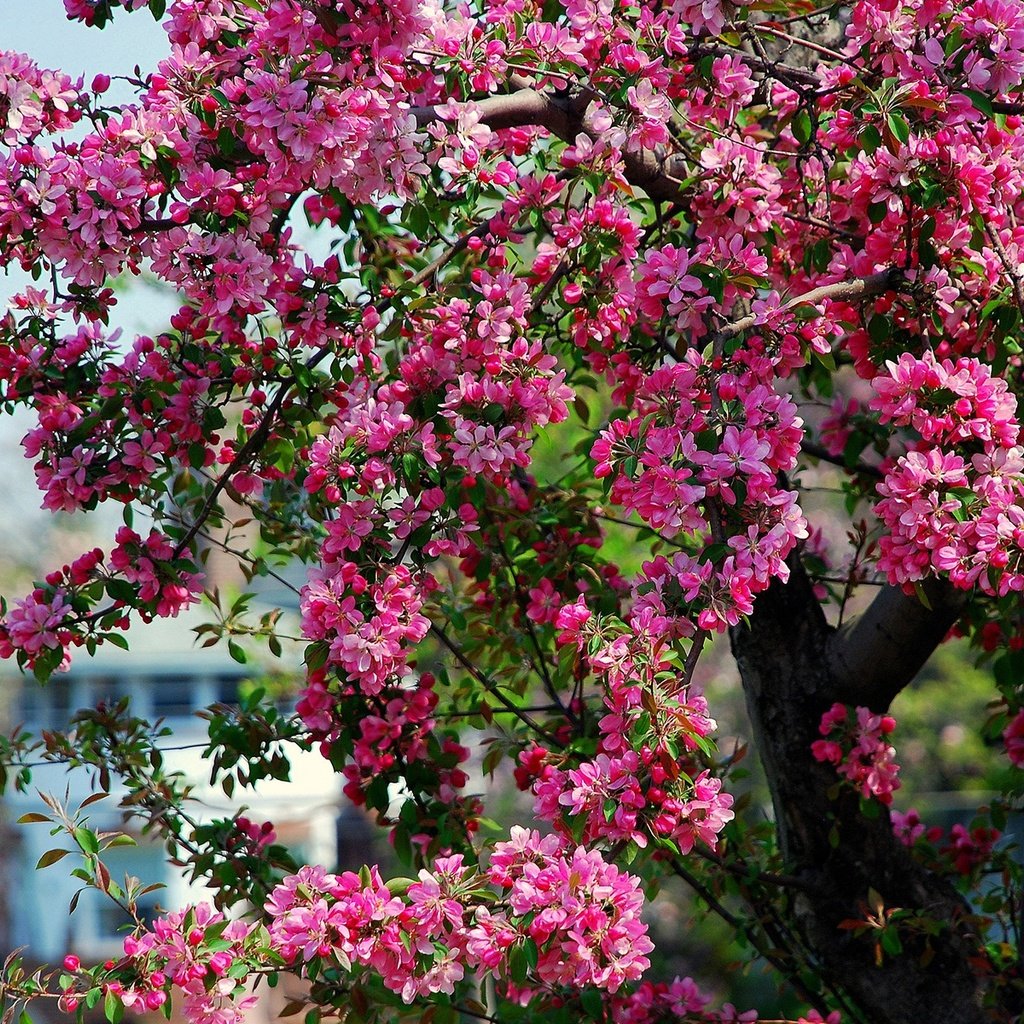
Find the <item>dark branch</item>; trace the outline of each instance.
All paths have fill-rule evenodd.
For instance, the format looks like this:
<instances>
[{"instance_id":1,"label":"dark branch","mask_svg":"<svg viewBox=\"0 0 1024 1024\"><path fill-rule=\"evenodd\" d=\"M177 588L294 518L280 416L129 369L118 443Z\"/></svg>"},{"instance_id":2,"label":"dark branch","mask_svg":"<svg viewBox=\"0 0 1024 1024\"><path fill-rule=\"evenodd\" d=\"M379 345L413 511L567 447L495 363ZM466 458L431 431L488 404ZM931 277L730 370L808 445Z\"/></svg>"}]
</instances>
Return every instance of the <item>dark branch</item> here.
<instances>
[{"instance_id":1,"label":"dark branch","mask_svg":"<svg viewBox=\"0 0 1024 1024\"><path fill-rule=\"evenodd\" d=\"M853 466L848 465L842 456L832 455L828 450L818 443L805 439L801 444L802 451L808 456L841 468L848 472L868 476L877 480L883 480L884 474L878 467L859 461Z\"/></svg>"},{"instance_id":2,"label":"dark branch","mask_svg":"<svg viewBox=\"0 0 1024 1024\"><path fill-rule=\"evenodd\" d=\"M969 917L969 908L947 879L936 876L913 859L894 834L887 810L878 804L874 816L861 813L859 792L838 785L834 769L815 760L812 751L822 713L837 699L864 698L856 689L840 697L830 651L834 638L798 558L790 557L790 579L759 594L749 620L730 632L756 741L771 789L784 871L809 886L790 905L791 926L821 958L821 974L830 984L849 993L867 1020L897 1024L918 1024L922 1020L982 1024L989 1019L982 1007L983 984L970 965L972 957L984 956L982 943ZM883 619L890 608L901 623L880 630L854 626L846 632L848 648L874 643L874 650L849 651L851 661L843 667L843 682L850 686L858 671L877 681L913 673L941 635L945 613L916 613L889 598L865 618ZM888 907L910 909L940 925L926 940L904 933L904 953L877 961L871 942L845 931L842 922L857 915L872 888ZM913 648L913 659L899 648Z\"/></svg>"},{"instance_id":3,"label":"dark branch","mask_svg":"<svg viewBox=\"0 0 1024 1024\"><path fill-rule=\"evenodd\" d=\"M512 83L517 90L509 94L493 96L474 102L483 123L493 130L531 126L543 127L564 141L573 142L580 133L596 140L600 134L592 127L588 113L591 94L582 92L567 96L555 95L538 91L530 86L527 80L514 77ZM684 158L677 154L658 154L648 151L624 153L625 175L630 184L643 189L651 199L678 202L683 196L679 174L685 177ZM414 107L411 111L421 127L442 119L443 106Z\"/></svg>"}]
</instances>

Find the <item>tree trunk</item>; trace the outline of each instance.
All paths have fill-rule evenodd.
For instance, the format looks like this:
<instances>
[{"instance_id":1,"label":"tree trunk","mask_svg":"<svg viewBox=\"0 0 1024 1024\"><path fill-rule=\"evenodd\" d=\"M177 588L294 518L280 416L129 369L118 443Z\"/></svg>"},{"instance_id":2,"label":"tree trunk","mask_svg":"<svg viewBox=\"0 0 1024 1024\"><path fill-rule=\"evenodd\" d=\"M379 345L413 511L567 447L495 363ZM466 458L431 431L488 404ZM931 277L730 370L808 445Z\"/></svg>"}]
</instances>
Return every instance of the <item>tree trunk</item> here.
<instances>
[{"instance_id":1,"label":"tree trunk","mask_svg":"<svg viewBox=\"0 0 1024 1024\"><path fill-rule=\"evenodd\" d=\"M797 559L793 557L791 579L786 585L776 583L758 598L749 623L732 632L733 651L739 665L755 739L771 788L780 848L788 871L807 883L809 889L793 899L788 912L796 928L820 957L827 981L844 989L872 1024L973 1024L994 1019L982 1007L983 990L969 961L982 944L973 932L970 908L950 884L917 864L892 832L888 810L878 804L875 818L863 815L858 795L840 786L833 766L816 762L811 752L822 713L844 694L834 649L836 633L828 624ZM839 928L842 921L867 918L876 900L868 890L878 894L885 910L908 909L943 926L931 937L910 921L897 926L903 952L895 957L884 951L879 964L875 933Z\"/></svg>"}]
</instances>

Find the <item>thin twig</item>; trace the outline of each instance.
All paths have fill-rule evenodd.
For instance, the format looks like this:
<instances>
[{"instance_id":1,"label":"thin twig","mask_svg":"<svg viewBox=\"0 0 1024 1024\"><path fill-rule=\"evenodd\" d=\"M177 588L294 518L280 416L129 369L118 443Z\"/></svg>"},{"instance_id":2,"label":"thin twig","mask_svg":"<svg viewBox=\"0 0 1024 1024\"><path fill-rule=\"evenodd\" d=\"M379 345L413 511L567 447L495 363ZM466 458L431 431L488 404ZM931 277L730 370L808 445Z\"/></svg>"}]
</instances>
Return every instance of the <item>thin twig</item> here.
<instances>
[{"instance_id":1,"label":"thin twig","mask_svg":"<svg viewBox=\"0 0 1024 1024\"><path fill-rule=\"evenodd\" d=\"M817 53L830 59L839 61L853 67L858 67L857 63L842 53L806 39L785 32L765 24L748 22L748 27L755 31L766 34Z\"/></svg>"},{"instance_id":2,"label":"thin twig","mask_svg":"<svg viewBox=\"0 0 1024 1024\"><path fill-rule=\"evenodd\" d=\"M431 623L430 630L456 658L469 673L510 712L520 719L523 723L553 746L560 748L564 745L557 738L535 722L500 690L499 685L493 682L475 665L470 661L462 650L448 635L446 631L435 623Z\"/></svg>"}]
</instances>

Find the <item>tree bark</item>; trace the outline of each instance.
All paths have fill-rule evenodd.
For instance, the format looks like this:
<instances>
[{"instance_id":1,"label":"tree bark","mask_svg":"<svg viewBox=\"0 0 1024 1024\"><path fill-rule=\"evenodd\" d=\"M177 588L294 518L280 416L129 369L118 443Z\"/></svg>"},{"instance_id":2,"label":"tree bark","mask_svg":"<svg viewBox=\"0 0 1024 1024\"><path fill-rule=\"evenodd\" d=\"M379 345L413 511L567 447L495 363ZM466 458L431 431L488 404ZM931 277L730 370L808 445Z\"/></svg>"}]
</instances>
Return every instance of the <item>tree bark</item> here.
<instances>
[{"instance_id":1,"label":"tree bark","mask_svg":"<svg viewBox=\"0 0 1024 1024\"><path fill-rule=\"evenodd\" d=\"M544 128L565 141L572 142L581 134L597 141L601 134L592 127L589 111L591 94L584 92L573 95L562 95L534 89L527 80L513 76L514 92L491 96L472 102L482 122L493 130L532 125ZM623 154L625 176L632 185L642 188L651 199L672 202L683 201L687 195L680 182L687 173L688 161L681 154L640 150ZM444 108L436 106L414 107L410 111L421 127L441 118Z\"/></svg>"},{"instance_id":2,"label":"tree bark","mask_svg":"<svg viewBox=\"0 0 1024 1024\"><path fill-rule=\"evenodd\" d=\"M900 690L912 680L961 614L968 595L966 591L958 590L945 581L929 579L921 587L921 595L928 604L892 585L883 589L864 613L839 629L830 638L828 649L829 669L834 682L835 698L843 703L866 706L877 712L885 711Z\"/></svg>"},{"instance_id":3,"label":"tree bark","mask_svg":"<svg viewBox=\"0 0 1024 1024\"><path fill-rule=\"evenodd\" d=\"M732 630L732 647L740 669L755 740L769 780L780 847L788 872L809 883L787 910L797 928L821 959L828 981L844 989L872 1024L980 1024L993 1019L982 1007L983 990L969 960L981 948L981 940L972 931L971 910L949 882L919 866L893 834L888 810L879 804L877 817L864 816L857 794L840 785L833 767L814 760L811 750L821 716L849 687L848 667L856 662L848 650L837 653L837 642L796 556L792 558L790 582L776 583L758 598L748 624ZM906 909L942 924L938 934L928 937L911 923L898 926L904 953L877 958L875 934L840 928L842 921L867 918L872 900L869 889L879 895L885 910ZM912 622L920 635L904 638L919 654L931 640L933 648L946 631L925 608ZM878 653L864 637L881 635L886 642L899 639L876 629L869 615L867 626L845 632L843 642L857 641ZM916 672L924 657L900 667ZM885 662L875 667L873 678L884 673ZM945 607L937 616L953 614Z\"/></svg>"}]
</instances>

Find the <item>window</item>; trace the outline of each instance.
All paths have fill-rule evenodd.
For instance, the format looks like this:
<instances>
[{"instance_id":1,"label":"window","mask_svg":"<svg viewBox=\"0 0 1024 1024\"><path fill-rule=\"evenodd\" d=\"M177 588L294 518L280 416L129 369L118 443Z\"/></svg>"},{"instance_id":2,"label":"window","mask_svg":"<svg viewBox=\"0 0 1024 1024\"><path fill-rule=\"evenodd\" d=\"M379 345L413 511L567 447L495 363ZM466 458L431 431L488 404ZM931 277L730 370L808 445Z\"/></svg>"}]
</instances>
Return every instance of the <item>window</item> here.
<instances>
[{"instance_id":1,"label":"window","mask_svg":"<svg viewBox=\"0 0 1024 1024\"><path fill-rule=\"evenodd\" d=\"M171 676L159 676L153 678L149 687L154 717L159 718L181 717L191 715L196 708L196 684L191 678Z\"/></svg>"}]
</instances>

